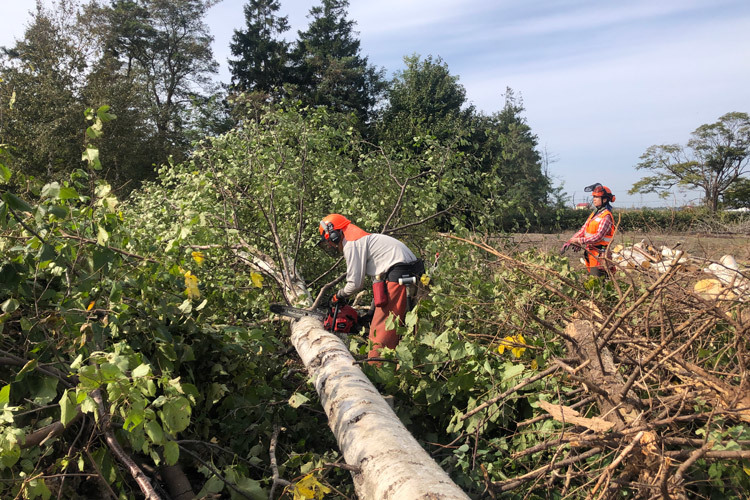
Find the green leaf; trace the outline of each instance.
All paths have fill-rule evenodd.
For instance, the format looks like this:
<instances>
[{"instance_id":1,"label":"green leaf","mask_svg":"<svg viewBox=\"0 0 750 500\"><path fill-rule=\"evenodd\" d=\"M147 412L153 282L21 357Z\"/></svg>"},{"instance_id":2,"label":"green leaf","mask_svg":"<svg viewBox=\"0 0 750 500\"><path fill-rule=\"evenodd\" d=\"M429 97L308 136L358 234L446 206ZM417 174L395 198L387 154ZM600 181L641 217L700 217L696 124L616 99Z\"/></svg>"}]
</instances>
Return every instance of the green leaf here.
<instances>
[{"instance_id":1,"label":"green leaf","mask_svg":"<svg viewBox=\"0 0 750 500\"><path fill-rule=\"evenodd\" d=\"M178 306L179 311L185 315L189 315L191 313L192 309L192 303L190 299L186 299L180 306Z\"/></svg>"},{"instance_id":2,"label":"green leaf","mask_svg":"<svg viewBox=\"0 0 750 500\"><path fill-rule=\"evenodd\" d=\"M95 413L97 409L97 405L95 401L90 397L86 396L81 403L81 411L85 413Z\"/></svg>"},{"instance_id":3,"label":"green leaf","mask_svg":"<svg viewBox=\"0 0 750 500\"><path fill-rule=\"evenodd\" d=\"M95 148L88 147L85 151L82 156L82 160L88 162L90 167L96 170L101 170L102 167L99 156L99 150Z\"/></svg>"},{"instance_id":4,"label":"green leaf","mask_svg":"<svg viewBox=\"0 0 750 500\"><path fill-rule=\"evenodd\" d=\"M96 186L95 191L95 196L98 198L103 198L108 195L111 191L112 188L109 184L105 182L101 182Z\"/></svg>"},{"instance_id":5,"label":"green leaf","mask_svg":"<svg viewBox=\"0 0 750 500\"><path fill-rule=\"evenodd\" d=\"M153 443L157 445L164 443L164 433L162 428L160 424L153 420L149 420L145 425L145 430L147 434Z\"/></svg>"},{"instance_id":6,"label":"green leaf","mask_svg":"<svg viewBox=\"0 0 750 500\"><path fill-rule=\"evenodd\" d=\"M61 398L59 403L61 410L61 421L64 427L65 427L73 420L77 413L76 410L77 406L75 400L75 395L67 390L66 389Z\"/></svg>"},{"instance_id":7,"label":"green leaf","mask_svg":"<svg viewBox=\"0 0 750 500\"><path fill-rule=\"evenodd\" d=\"M4 313L10 313L18 309L20 304L19 303L16 299L11 298L1 303L0 308Z\"/></svg>"},{"instance_id":8,"label":"green leaf","mask_svg":"<svg viewBox=\"0 0 750 500\"><path fill-rule=\"evenodd\" d=\"M100 226L98 226L97 233L97 244L101 246L106 246L107 243L109 239L109 234L104 227Z\"/></svg>"},{"instance_id":9,"label":"green leaf","mask_svg":"<svg viewBox=\"0 0 750 500\"><path fill-rule=\"evenodd\" d=\"M92 256L93 260L94 271L101 271L105 272L109 269L109 265L114 262L114 253L110 249L106 248L97 248L93 252Z\"/></svg>"},{"instance_id":10,"label":"green leaf","mask_svg":"<svg viewBox=\"0 0 750 500\"><path fill-rule=\"evenodd\" d=\"M238 500L245 499L249 496L253 500L264 500L268 498L268 493L262 487L259 482L251 478L240 476L235 482L238 489L244 493L244 496L233 490L230 492L232 500Z\"/></svg>"},{"instance_id":11,"label":"green leaf","mask_svg":"<svg viewBox=\"0 0 750 500\"><path fill-rule=\"evenodd\" d=\"M105 123L113 120L118 117L114 114L108 111L112 108L108 105L103 105L98 108L96 113L98 118Z\"/></svg>"},{"instance_id":12,"label":"green leaf","mask_svg":"<svg viewBox=\"0 0 750 500\"><path fill-rule=\"evenodd\" d=\"M59 195L60 199L66 200L71 199L79 199L79 194L75 189L71 187L62 187L59 191Z\"/></svg>"},{"instance_id":13,"label":"green leaf","mask_svg":"<svg viewBox=\"0 0 750 500\"><path fill-rule=\"evenodd\" d=\"M190 423L191 408L188 400L183 397L179 397L168 401L164 404L160 413L161 418L169 432L173 433L180 432L187 428Z\"/></svg>"},{"instance_id":14,"label":"green leaf","mask_svg":"<svg viewBox=\"0 0 750 500\"><path fill-rule=\"evenodd\" d=\"M39 477L30 481L29 482L26 489L26 494L29 499L33 499L41 497L44 500L50 500L52 493L46 485L44 478Z\"/></svg>"},{"instance_id":15,"label":"green leaf","mask_svg":"<svg viewBox=\"0 0 750 500\"><path fill-rule=\"evenodd\" d=\"M25 212L32 212L33 208L29 204L10 192L4 193L2 198L10 209L19 210Z\"/></svg>"},{"instance_id":16,"label":"green leaf","mask_svg":"<svg viewBox=\"0 0 750 500\"><path fill-rule=\"evenodd\" d=\"M83 355L79 354L71 364L70 366L71 370L77 370L81 367L83 359Z\"/></svg>"},{"instance_id":17,"label":"green leaf","mask_svg":"<svg viewBox=\"0 0 750 500\"><path fill-rule=\"evenodd\" d=\"M42 189L41 194L41 198L50 198L55 199L59 197L60 193L60 184L57 182L47 183Z\"/></svg>"},{"instance_id":18,"label":"green leaf","mask_svg":"<svg viewBox=\"0 0 750 500\"><path fill-rule=\"evenodd\" d=\"M132 405L126 412L126 417L122 428L130 432L143 422L145 418L145 413L143 405Z\"/></svg>"},{"instance_id":19,"label":"green leaf","mask_svg":"<svg viewBox=\"0 0 750 500\"><path fill-rule=\"evenodd\" d=\"M200 491L196 496L196 498L204 498L210 496L215 495L223 491L225 484L221 479L214 475L212 475L206 482L203 487Z\"/></svg>"},{"instance_id":20,"label":"green leaf","mask_svg":"<svg viewBox=\"0 0 750 500\"><path fill-rule=\"evenodd\" d=\"M9 404L10 388L10 384L7 384L0 389L0 409L3 408Z\"/></svg>"},{"instance_id":21,"label":"green leaf","mask_svg":"<svg viewBox=\"0 0 750 500\"><path fill-rule=\"evenodd\" d=\"M504 373L503 380L508 380L517 376L521 374L524 370L524 365L520 363L516 364L506 363L505 365L505 369Z\"/></svg>"},{"instance_id":22,"label":"green leaf","mask_svg":"<svg viewBox=\"0 0 750 500\"><path fill-rule=\"evenodd\" d=\"M24 366L17 374L15 380L18 382L22 380L26 374L33 371L37 366L39 362L35 359L34 359L27 362Z\"/></svg>"},{"instance_id":23,"label":"green leaf","mask_svg":"<svg viewBox=\"0 0 750 500\"><path fill-rule=\"evenodd\" d=\"M132 377L137 378L146 377L151 375L151 366L142 363L132 371Z\"/></svg>"},{"instance_id":24,"label":"green leaf","mask_svg":"<svg viewBox=\"0 0 750 500\"><path fill-rule=\"evenodd\" d=\"M54 400L57 395L57 391L58 379L50 377L30 377L26 380L30 381L29 385L31 389L32 400L37 404L41 406L46 405Z\"/></svg>"},{"instance_id":25,"label":"green leaf","mask_svg":"<svg viewBox=\"0 0 750 500\"><path fill-rule=\"evenodd\" d=\"M3 163L0 163L0 178L3 182L7 183L11 178L12 174L11 170L6 167Z\"/></svg>"},{"instance_id":26,"label":"green leaf","mask_svg":"<svg viewBox=\"0 0 750 500\"><path fill-rule=\"evenodd\" d=\"M302 394L298 393L294 393L289 399L289 405L293 407L293 408L297 408L303 404L307 403L310 399L308 398Z\"/></svg>"},{"instance_id":27,"label":"green leaf","mask_svg":"<svg viewBox=\"0 0 750 500\"><path fill-rule=\"evenodd\" d=\"M174 441L171 440L164 444L164 458L167 466L176 464L179 457L179 448L178 444Z\"/></svg>"}]
</instances>

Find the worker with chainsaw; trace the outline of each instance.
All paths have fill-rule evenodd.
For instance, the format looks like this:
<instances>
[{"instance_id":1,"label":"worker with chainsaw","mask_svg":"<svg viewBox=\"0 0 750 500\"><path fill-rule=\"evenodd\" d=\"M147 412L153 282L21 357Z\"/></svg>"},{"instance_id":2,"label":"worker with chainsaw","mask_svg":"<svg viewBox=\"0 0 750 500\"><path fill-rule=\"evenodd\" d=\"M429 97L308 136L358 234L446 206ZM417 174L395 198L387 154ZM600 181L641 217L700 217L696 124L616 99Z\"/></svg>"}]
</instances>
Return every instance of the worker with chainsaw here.
<instances>
[{"instance_id":1,"label":"worker with chainsaw","mask_svg":"<svg viewBox=\"0 0 750 500\"><path fill-rule=\"evenodd\" d=\"M370 325L369 338L373 346L369 353L368 358L378 357L382 347L395 348L399 340L396 329L386 329L386 321L391 314L402 322L409 306L407 293L411 293L424 272L424 265L404 243L388 235L376 233L368 233L340 214L329 214L321 220L319 226L320 239L319 246L331 255L343 255L347 265L346 284L332 296L331 303L344 302L364 287L365 275L373 279L374 312Z\"/></svg>"},{"instance_id":2,"label":"worker with chainsaw","mask_svg":"<svg viewBox=\"0 0 750 500\"><path fill-rule=\"evenodd\" d=\"M612 213L611 202L616 201L611 189L599 183L586 187L583 191L592 193L594 210L590 215L580 230L573 235L562 247L561 254L570 247L575 251L584 249L584 260L589 274L593 276L606 276L608 269L606 262L609 257L608 251L616 230Z\"/></svg>"}]
</instances>

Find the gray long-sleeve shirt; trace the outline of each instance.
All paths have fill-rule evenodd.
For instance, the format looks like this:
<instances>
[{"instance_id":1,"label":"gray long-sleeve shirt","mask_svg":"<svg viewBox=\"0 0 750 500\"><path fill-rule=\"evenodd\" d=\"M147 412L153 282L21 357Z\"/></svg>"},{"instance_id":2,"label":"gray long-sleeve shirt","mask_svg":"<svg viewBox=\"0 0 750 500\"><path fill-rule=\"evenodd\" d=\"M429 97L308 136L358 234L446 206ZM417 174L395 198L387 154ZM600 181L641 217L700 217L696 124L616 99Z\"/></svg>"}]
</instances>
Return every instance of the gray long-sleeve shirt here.
<instances>
[{"instance_id":1,"label":"gray long-sleeve shirt","mask_svg":"<svg viewBox=\"0 0 750 500\"><path fill-rule=\"evenodd\" d=\"M383 234L373 233L353 241L343 240L343 252L347 265L346 285L337 293L341 297L348 297L363 288L365 275L373 277L386 272L394 264L415 262L417 258L405 244L394 238Z\"/></svg>"}]
</instances>

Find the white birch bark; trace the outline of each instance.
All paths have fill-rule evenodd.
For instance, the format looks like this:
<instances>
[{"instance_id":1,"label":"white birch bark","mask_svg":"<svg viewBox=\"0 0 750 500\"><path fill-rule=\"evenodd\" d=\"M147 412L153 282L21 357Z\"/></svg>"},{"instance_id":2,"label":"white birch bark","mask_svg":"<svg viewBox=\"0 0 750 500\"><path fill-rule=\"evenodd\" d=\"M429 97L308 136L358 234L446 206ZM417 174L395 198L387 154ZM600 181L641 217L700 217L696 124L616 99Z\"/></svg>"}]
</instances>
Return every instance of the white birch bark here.
<instances>
[{"instance_id":1,"label":"white birch bark","mask_svg":"<svg viewBox=\"0 0 750 500\"><path fill-rule=\"evenodd\" d=\"M291 340L313 381L332 430L347 464L358 468L359 472L352 472L355 489L360 500L408 500L429 499L452 500L469 498L450 478L447 474L418 443L358 366L348 349L337 336L324 329L320 321L310 316L291 322ZM295 273L290 277L272 261L252 255L242 255L243 259L254 267L274 277L283 288L283 292L290 302L299 307L308 307L313 303L307 287L298 271L290 265L285 267Z\"/></svg>"},{"instance_id":2,"label":"white birch bark","mask_svg":"<svg viewBox=\"0 0 750 500\"><path fill-rule=\"evenodd\" d=\"M412 436L358 366L347 348L338 337L323 329L321 322L313 318L304 318L293 322L291 340L313 380L329 422L347 464L358 467L360 471L353 474L355 488L361 500L418 499L435 499L448 500L469 498L450 478Z\"/></svg>"}]
</instances>

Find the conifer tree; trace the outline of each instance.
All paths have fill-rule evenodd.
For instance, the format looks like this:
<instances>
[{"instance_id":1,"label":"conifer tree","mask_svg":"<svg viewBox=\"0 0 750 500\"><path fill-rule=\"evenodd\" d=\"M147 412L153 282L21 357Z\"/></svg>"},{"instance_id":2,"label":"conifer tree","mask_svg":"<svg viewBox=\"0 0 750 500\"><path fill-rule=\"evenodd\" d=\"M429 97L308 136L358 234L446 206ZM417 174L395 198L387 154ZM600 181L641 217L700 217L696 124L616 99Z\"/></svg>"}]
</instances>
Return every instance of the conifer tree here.
<instances>
[{"instance_id":1,"label":"conifer tree","mask_svg":"<svg viewBox=\"0 0 750 500\"><path fill-rule=\"evenodd\" d=\"M307 30L298 32L299 38L292 54L296 74L295 83L299 86L300 97L304 102L316 106L325 105L336 111L353 114L363 123L367 122L385 87L382 70L378 70L368 63L368 57L360 55L360 42L354 29L355 22L347 18L347 9L349 4L347 0L322 0L322 4L314 7L310 10L311 21Z\"/></svg>"},{"instance_id":2,"label":"conifer tree","mask_svg":"<svg viewBox=\"0 0 750 500\"><path fill-rule=\"evenodd\" d=\"M278 37L289 30L288 17L276 15L280 8L278 0L250 0L244 8L246 26L244 30L235 30L230 48L233 59L228 60L232 77L232 84L235 90L244 91L258 91L268 93L281 88L283 84L288 82L289 74L288 64L289 56L289 43Z\"/></svg>"}]
</instances>

